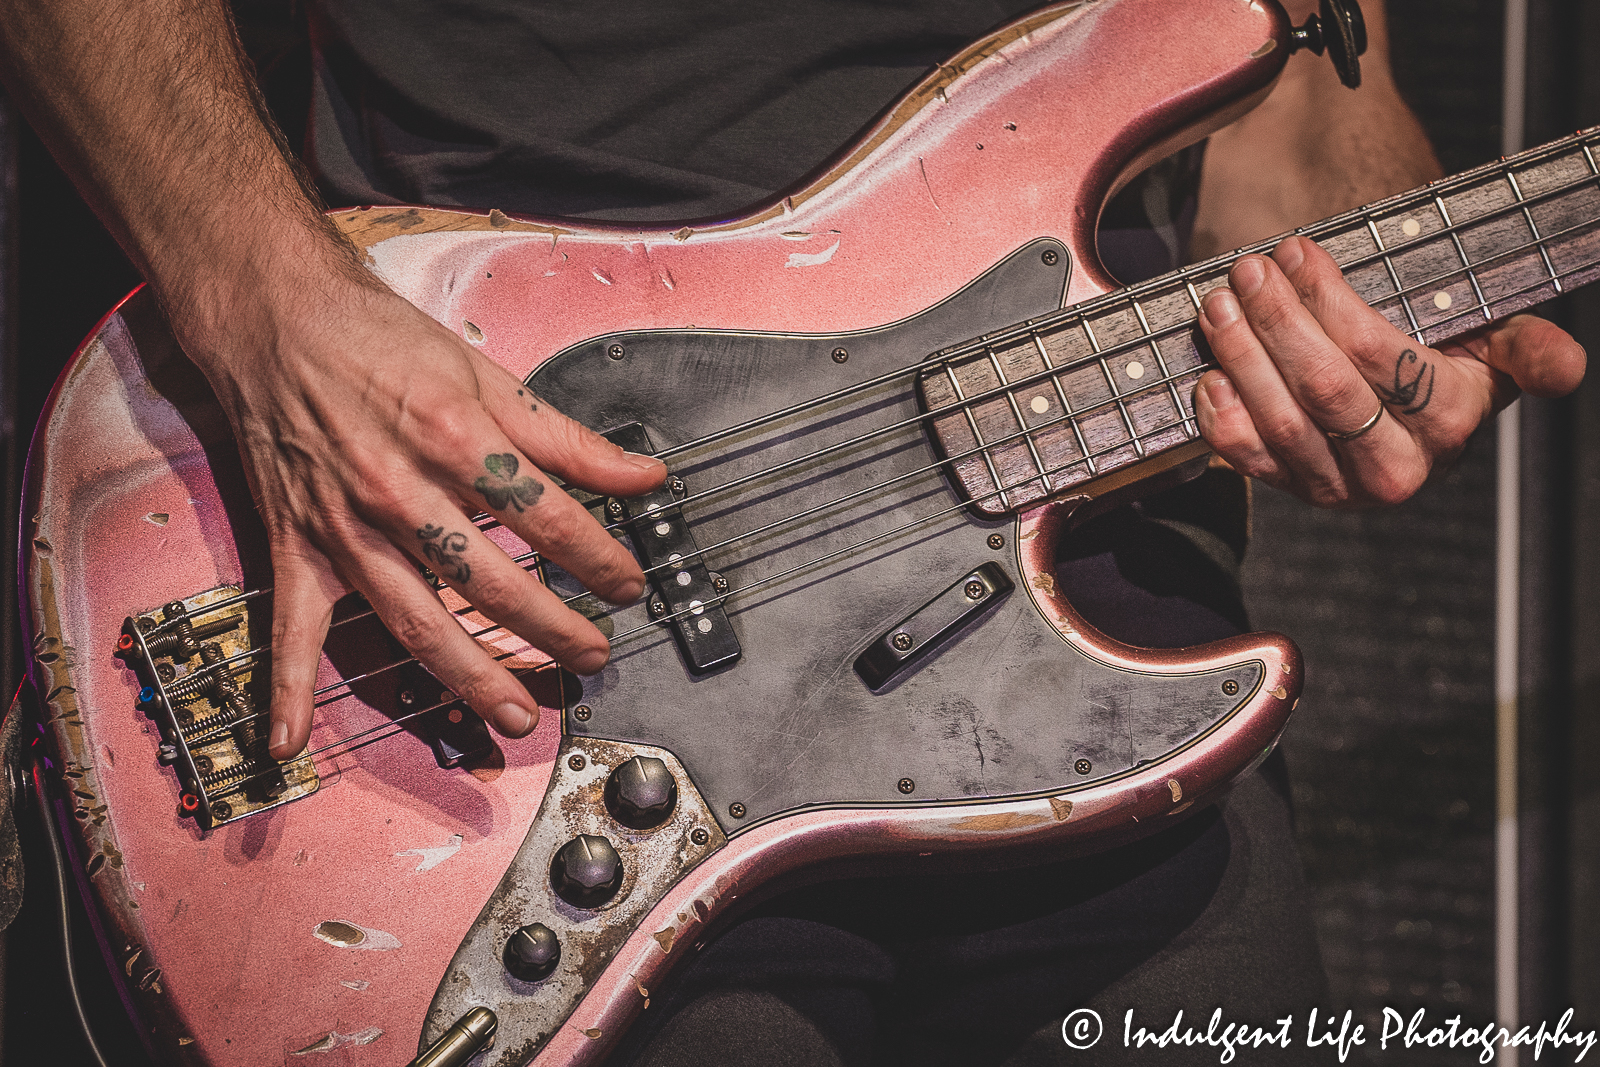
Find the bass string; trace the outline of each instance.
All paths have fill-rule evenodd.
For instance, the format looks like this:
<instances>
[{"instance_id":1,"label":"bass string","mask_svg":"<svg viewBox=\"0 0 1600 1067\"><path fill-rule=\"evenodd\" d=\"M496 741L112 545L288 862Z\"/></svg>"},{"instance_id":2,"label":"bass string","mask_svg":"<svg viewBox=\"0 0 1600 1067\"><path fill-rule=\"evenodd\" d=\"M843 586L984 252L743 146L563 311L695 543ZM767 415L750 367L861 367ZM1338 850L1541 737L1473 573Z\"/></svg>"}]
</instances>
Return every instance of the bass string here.
<instances>
[{"instance_id":1,"label":"bass string","mask_svg":"<svg viewBox=\"0 0 1600 1067\"><path fill-rule=\"evenodd\" d=\"M1013 483L997 486L996 490L970 501L963 501L866 538L845 547L763 577L714 597L701 606L717 605L788 576L859 550L966 507L975 502L990 499L1072 468L1092 457L1083 457L1038 472ZM341 755L405 732L401 724L456 702L452 700L440 702L336 740L294 758L308 759L365 737L369 739L335 754ZM692 614L694 609L683 609L614 635L611 640L615 643ZM1598 261L1565 271L1496 298L1500 302L1528 292L1533 292L1553 282L1599 265ZM250 782L275 772L268 771L240 778L214 795L220 797L236 792ZM1154 436L1182 426L1187 420L1181 419L1157 427L1137 436L1141 438ZM1093 458L1131 446L1131 440L1119 442L1097 452ZM513 668L513 673L519 677L548 665ZM353 692L347 692L320 703L318 707L354 696ZM522 654L522 650L495 655L497 663ZM1489 302L1467 309L1468 314L1485 310ZM371 672L377 673L405 663L416 662L414 658ZM252 719L265 718L270 712L258 712ZM479 634L505 629L495 625ZM345 681L355 683L367 675Z\"/></svg>"},{"instance_id":2,"label":"bass string","mask_svg":"<svg viewBox=\"0 0 1600 1067\"><path fill-rule=\"evenodd\" d=\"M672 505L681 508L893 432L994 400L1020 389L1089 368L1101 360L1114 358L1149 347L1161 358L1157 342L1193 329L1193 318L1163 326L1060 365L1050 366L1010 382L1003 379L997 386L833 444L686 496ZM930 360L815 398L655 454L663 459L741 430L767 424L913 373L934 370L971 354L964 351L941 360ZM1465 276L1476 281L1475 273L1506 259L1537 250L1595 224L1591 219L1510 247L1472 263L1448 269L1379 296L1374 303L1398 300L1403 302L1420 293L1432 290L1449 279ZM1558 187L1511 205L1442 227L1428 234L1340 265L1346 273L1452 236L1463 229L1515 213L1593 182L1592 178ZM1169 289L1178 280L1202 276L1208 264L1200 264L1067 310L1059 320L1037 321L1027 327L1027 333L1040 334L1076 318L1085 318L1107 299L1111 306L1137 299L1140 292ZM1417 331L1419 342L1422 333L1459 320L1526 291L1494 296L1444 317ZM1171 380L1162 378L1117 397L1137 399ZM474 520L487 519L479 528L489 530L504 524L492 516L481 512ZM627 520L602 524L608 532L627 526ZM1244 250L1218 258L1232 263ZM1436 198L1440 192L1431 190L1422 195ZM1321 226L1303 232L1310 234L1322 230ZM1556 279L1542 280L1535 289Z\"/></svg>"},{"instance_id":3,"label":"bass string","mask_svg":"<svg viewBox=\"0 0 1600 1067\"><path fill-rule=\"evenodd\" d=\"M735 595L747 593L782 578L869 546L966 507L976 501L963 501L866 538L853 544L780 571L714 597L707 605L722 604ZM286 763L313 758L363 738L370 738L359 745L341 750L336 756L405 732L402 724L451 705L455 700L439 702L332 741L294 757ZM1071 468L1083 460L1079 459L1044 470L1012 483L997 486L996 490L975 500L986 500ZM691 614L693 609L685 609L613 636L614 642ZM242 777L207 797L215 798L233 794L248 784L277 772L273 769ZM1153 436L1181 425L1181 421L1166 424L1145 432L1141 437ZM511 669L519 677L547 667L547 664ZM503 653L493 658L498 662L525 654L522 650ZM259 712L232 724L265 717L269 712ZM1128 448L1131 442L1121 442L1114 448ZM355 694L347 693L337 699L345 699Z\"/></svg>"},{"instance_id":4,"label":"bass string","mask_svg":"<svg viewBox=\"0 0 1600 1067\"><path fill-rule=\"evenodd\" d=\"M883 433L971 407L1054 375L1074 372L1098 360L1132 351L1193 326L1192 320L1164 327L1061 366L1054 367L863 435L787 462L780 467L805 462ZM1135 300L1230 263L1243 255L1270 249L1279 238L1273 238L1062 310L1026 324L1026 331L1039 332L1129 300ZM750 420L658 452L655 457L663 459L907 376L952 362L969 354L964 351L938 360L926 360ZM1346 272L1411 251L1471 227L1521 212L1546 201L1600 182L1600 176L1591 175L1397 244L1340 266ZM1345 226L1351 221L1394 210L1413 202L1436 199L1485 177L1483 173L1472 171L1434 186L1364 207L1295 232L1309 237ZM1589 219L1513 246L1477 262L1440 273L1379 297L1377 302L1408 298L1449 278L1467 274L1508 257L1525 253L1597 224ZM1486 310L1488 306L1560 281L1596 264L1585 263L1514 291L1464 307L1462 311L1434 322L1428 329ZM674 503L678 508L727 490L771 471L757 471L738 480L704 490ZM1501 166L1556 154L1583 140L1578 135L1525 154ZM198 608L195 613L212 612L272 591L270 585ZM504 525L493 516L480 511L471 520L485 531ZM175 625L166 621L149 631L151 637ZM335 625L367 616L370 612L336 621ZM606 531L614 531L625 523L605 524Z\"/></svg>"},{"instance_id":5,"label":"bass string","mask_svg":"<svg viewBox=\"0 0 1600 1067\"><path fill-rule=\"evenodd\" d=\"M644 569L646 575L682 566L685 561L704 557L710 553L804 519L842 504L883 492L889 486L937 471L942 467L982 453L1099 410L1108 410L1122 398L1114 397L1095 405L1042 421L960 452L772 521L763 526L734 534L703 548L698 548L679 559ZM1133 446L1134 441L1175 428L1185 427L1194 420L1179 409L1179 419L1142 434L1133 435L1067 463L1062 469L1092 464L1095 459ZM403 666L419 661L408 656L313 691L314 698ZM250 648L200 670L202 674L221 669L231 664L254 656L257 662L271 656L270 644ZM1035 482L1043 483L1047 493L1056 492L1046 482L1056 471L1037 472L1021 482L978 498L982 499ZM1200 368L1192 368L1152 381L1147 389L1153 391L1180 380ZM507 628L499 624L468 632L470 637L479 638ZM539 563L537 552L512 557L512 561L520 564L532 559L529 571ZM569 606L592 594L584 590L560 601ZM479 611L470 605L454 612L459 617ZM314 704L316 708L343 698L341 694ZM370 610L341 621L367 617L375 613ZM609 617L611 611L588 617L592 620Z\"/></svg>"},{"instance_id":6,"label":"bass string","mask_svg":"<svg viewBox=\"0 0 1600 1067\"><path fill-rule=\"evenodd\" d=\"M1086 408L1082 408L1020 429L1012 434L986 442L964 452L893 477L838 498L828 501L746 532L732 535L718 542L687 554L684 559L702 558L707 554L811 516L823 510L885 489L894 484L929 472L951 463L974 456L1062 423L1078 420L1126 401L1127 396L1148 396L1210 364L1204 364L1156 379L1133 394L1118 395ZM1598 265L1592 261L1557 273L1552 277L1540 279L1512 291L1498 294L1488 299L1461 306L1461 310L1438 320L1426 329L1431 329L1456 319L1487 313L1491 306L1557 283ZM407 657L314 691L313 697L327 696L348 685L415 662L415 657ZM256 646L203 669L208 672L222 669L248 658L262 659L270 655L270 646ZM1135 439L1131 436L1128 441L1120 441L1097 453L1074 460L1064 465L1063 469L1069 469L1105 454L1125 448ZM202 607L206 610L216 610L238 601L270 591L269 587L242 595ZM530 552L512 557L512 561L520 564L532 561L527 570L536 567L540 561L538 552ZM1382 298L1388 300L1436 283L1439 279L1435 278ZM487 636L506 627L493 625L468 633L475 638ZM370 609L334 622L333 626L371 616L376 613ZM655 566L644 571L646 575L683 564L681 560ZM586 590L563 599L562 603L569 606L591 594ZM1044 472L1031 476L1010 489L1049 477L1054 472ZM1574 230L1594 223L1584 223L1547 236L1541 240L1552 240ZM1186 424L1191 420L1185 418L1152 432L1160 432ZM915 424L920 419L910 419L894 425L888 429L901 429ZM453 611L458 617L473 613L477 609L470 606ZM781 471L792 464L786 463L746 478L760 476L771 471ZM336 695L313 705L320 707L344 697ZM1464 273L1463 268L1438 277L1451 277ZM680 508L690 502L687 498L672 505ZM1149 341L1141 339L1131 347L1142 347ZM968 404L980 403L980 397L974 397ZM613 612L607 612L594 619L609 617ZM1003 388L1012 389L1019 387L1020 382ZM719 490L713 489L700 495L707 496ZM987 496L993 496L1008 490L997 490ZM1103 358L1112 351L1107 350L1098 358ZM964 405L950 405L951 410Z\"/></svg>"}]
</instances>

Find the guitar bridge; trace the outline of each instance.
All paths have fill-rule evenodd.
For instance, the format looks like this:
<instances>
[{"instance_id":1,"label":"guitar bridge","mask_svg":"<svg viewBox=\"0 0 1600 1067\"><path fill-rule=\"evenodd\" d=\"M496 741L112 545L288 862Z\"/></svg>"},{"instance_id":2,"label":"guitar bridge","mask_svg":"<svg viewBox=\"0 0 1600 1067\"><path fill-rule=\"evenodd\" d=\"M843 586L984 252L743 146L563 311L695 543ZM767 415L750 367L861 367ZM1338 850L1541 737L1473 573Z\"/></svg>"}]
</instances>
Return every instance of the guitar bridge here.
<instances>
[{"instance_id":1,"label":"guitar bridge","mask_svg":"<svg viewBox=\"0 0 1600 1067\"><path fill-rule=\"evenodd\" d=\"M227 585L126 618L114 655L135 672L141 683L137 705L160 729L160 762L174 767L180 788L179 815L195 818L203 831L310 794L319 788L319 777L308 754L280 764L267 753L265 701L256 701L256 648L251 639L248 596Z\"/></svg>"}]
</instances>

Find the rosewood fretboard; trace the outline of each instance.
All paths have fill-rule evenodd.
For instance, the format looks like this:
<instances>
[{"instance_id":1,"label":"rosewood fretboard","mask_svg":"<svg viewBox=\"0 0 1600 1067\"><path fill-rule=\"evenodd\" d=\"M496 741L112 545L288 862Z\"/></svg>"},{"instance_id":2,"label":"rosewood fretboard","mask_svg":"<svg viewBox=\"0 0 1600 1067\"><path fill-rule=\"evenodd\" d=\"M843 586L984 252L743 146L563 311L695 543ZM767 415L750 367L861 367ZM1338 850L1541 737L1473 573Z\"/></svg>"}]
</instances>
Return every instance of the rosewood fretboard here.
<instances>
[{"instance_id":1,"label":"rosewood fretboard","mask_svg":"<svg viewBox=\"0 0 1600 1067\"><path fill-rule=\"evenodd\" d=\"M983 337L931 356L918 384L938 441L975 508L995 516L1159 457L1200 438L1193 409L1193 386L1213 363L1196 326L1200 299L1225 281L1231 264L1244 253L1270 251L1276 238ZM1338 262L1354 290L1401 331L1430 346L1600 278L1600 126L1570 137L1296 231L1315 240Z\"/></svg>"}]
</instances>

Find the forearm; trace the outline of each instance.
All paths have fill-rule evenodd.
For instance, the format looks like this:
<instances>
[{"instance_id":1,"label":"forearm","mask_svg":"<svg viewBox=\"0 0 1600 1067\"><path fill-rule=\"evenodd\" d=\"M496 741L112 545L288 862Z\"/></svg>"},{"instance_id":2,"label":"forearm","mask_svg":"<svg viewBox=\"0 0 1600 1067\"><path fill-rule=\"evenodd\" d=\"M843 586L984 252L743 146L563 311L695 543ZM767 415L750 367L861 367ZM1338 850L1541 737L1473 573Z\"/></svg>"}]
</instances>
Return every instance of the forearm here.
<instances>
[{"instance_id":1,"label":"forearm","mask_svg":"<svg viewBox=\"0 0 1600 1067\"><path fill-rule=\"evenodd\" d=\"M266 278L281 290L293 279L320 276L370 285L348 247L322 217L264 117L225 5L217 0L0 0L0 76L57 158L165 304L188 348L205 349L209 338L228 335L222 317L241 313L240 300L250 293L260 306ZM213 353L190 350L199 361Z\"/></svg>"},{"instance_id":2,"label":"forearm","mask_svg":"<svg viewBox=\"0 0 1600 1067\"><path fill-rule=\"evenodd\" d=\"M1363 85L1353 92L1340 84L1330 61L1305 51L1291 58L1277 86L1262 105L1212 137L1207 146L1193 246L1196 259L1254 242L1423 183L1440 175L1439 165L1418 122L1398 95L1389 65L1387 26L1382 3L1366 0L1370 47L1362 60ZM1316 8L1302 1L1286 5L1297 24Z\"/></svg>"}]
</instances>

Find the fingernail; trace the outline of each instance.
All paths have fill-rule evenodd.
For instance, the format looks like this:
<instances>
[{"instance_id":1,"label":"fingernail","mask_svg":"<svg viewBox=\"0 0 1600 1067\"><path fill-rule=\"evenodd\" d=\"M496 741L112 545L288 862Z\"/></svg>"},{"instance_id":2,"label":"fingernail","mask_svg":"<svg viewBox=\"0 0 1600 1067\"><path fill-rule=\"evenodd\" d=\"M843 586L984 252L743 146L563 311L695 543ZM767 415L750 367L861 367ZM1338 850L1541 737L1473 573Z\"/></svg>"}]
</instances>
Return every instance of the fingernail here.
<instances>
[{"instance_id":1,"label":"fingernail","mask_svg":"<svg viewBox=\"0 0 1600 1067\"><path fill-rule=\"evenodd\" d=\"M281 721L273 721L269 739L269 749L278 749L287 743L288 737L287 723Z\"/></svg>"},{"instance_id":2,"label":"fingernail","mask_svg":"<svg viewBox=\"0 0 1600 1067\"><path fill-rule=\"evenodd\" d=\"M628 452L623 452L623 459L632 466L641 471L656 471L663 468L664 464L659 460L652 456Z\"/></svg>"},{"instance_id":3,"label":"fingernail","mask_svg":"<svg viewBox=\"0 0 1600 1067\"><path fill-rule=\"evenodd\" d=\"M595 649L580 654L573 659L572 668L578 674L587 676L599 673L605 666L609 658L609 649Z\"/></svg>"},{"instance_id":4,"label":"fingernail","mask_svg":"<svg viewBox=\"0 0 1600 1067\"><path fill-rule=\"evenodd\" d=\"M1224 289L1216 289L1206 297L1203 307L1206 317L1213 327L1220 328L1229 326L1241 317L1242 312L1238 301L1231 291Z\"/></svg>"},{"instance_id":5,"label":"fingernail","mask_svg":"<svg viewBox=\"0 0 1600 1067\"><path fill-rule=\"evenodd\" d=\"M1229 378L1223 375L1217 374L1207 378L1206 384L1207 394L1213 408L1219 411L1232 407L1239 402L1237 394Z\"/></svg>"},{"instance_id":6,"label":"fingernail","mask_svg":"<svg viewBox=\"0 0 1600 1067\"><path fill-rule=\"evenodd\" d=\"M1232 269L1230 279L1235 289L1244 296L1252 296L1263 286L1266 276L1265 267L1260 256L1248 256L1238 261Z\"/></svg>"},{"instance_id":7,"label":"fingernail","mask_svg":"<svg viewBox=\"0 0 1600 1067\"><path fill-rule=\"evenodd\" d=\"M1272 253L1272 257L1286 275L1294 273L1303 262L1305 257L1300 238L1296 237L1291 237L1280 243Z\"/></svg>"},{"instance_id":8,"label":"fingernail","mask_svg":"<svg viewBox=\"0 0 1600 1067\"><path fill-rule=\"evenodd\" d=\"M507 703L497 707L495 714L496 722L502 725L508 735L516 737L524 736L533 729L537 722L537 717L527 709L517 704Z\"/></svg>"}]
</instances>

